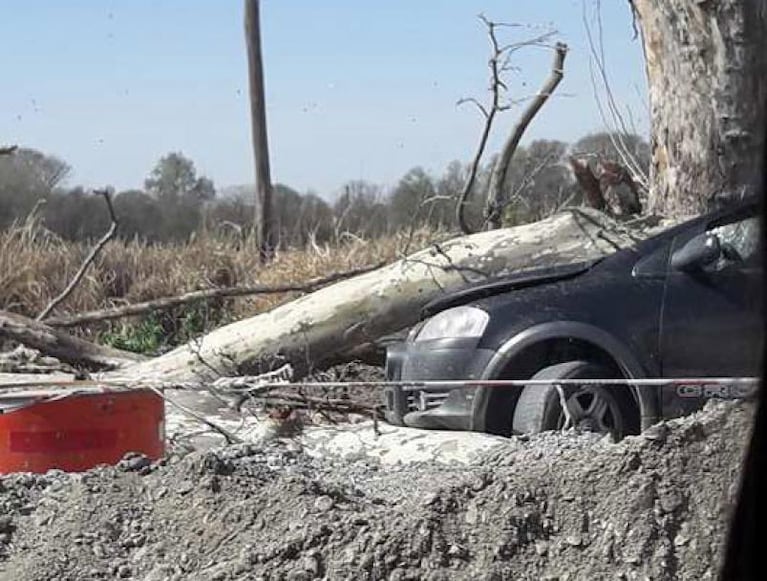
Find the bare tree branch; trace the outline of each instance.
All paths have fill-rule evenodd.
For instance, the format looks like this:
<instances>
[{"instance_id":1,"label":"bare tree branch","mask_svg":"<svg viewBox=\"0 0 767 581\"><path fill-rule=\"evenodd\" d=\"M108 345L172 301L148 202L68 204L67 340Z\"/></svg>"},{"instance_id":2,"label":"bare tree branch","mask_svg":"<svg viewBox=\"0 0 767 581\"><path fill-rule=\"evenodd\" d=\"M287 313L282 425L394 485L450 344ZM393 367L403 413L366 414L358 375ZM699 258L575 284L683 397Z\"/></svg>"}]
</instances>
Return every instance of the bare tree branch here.
<instances>
[{"instance_id":1,"label":"bare tree branch","mask_svg":"<svg viewBox=\"0 0 767 581\"><path fill-rule=\"evenodd\" d=\"M466 209L476 178L492 127L495 118L498 112L502 110L501 95L505 87L501 79L500 60L503 54L499 45L495 31L499 24L490 21L480 14L479 19L486 25L492 49L491 57L488 63L491 73L490 87L491 95L491 103L489 108L480 105L476 99L471 98L459 100L458 105L467 102L474 103L483 114L485 121L478 146L470 166L466 182L460 195L456 209L456 219L463 234L470 234L478 230L467 223Z\"/></svg>"},{"instance_id":2,"label":"bare tree branch","mask_svg":"<svg viewBox=\"0 0 767 581\"><path fill-rule=\"evenodd\" d=\"M155 387L148 387L155 393L168 403L177 408L185 414L206 425L210 428L224 437L228 444L233 444L242 443L242 440L234 434L207 418L202 414L180 403L174 398L170 397L161 390Z\"/></svg>"},{"instance_id":3,"label":"bare tree branch","mask_svg":"<svg viewBox=\"0 0 767 581\"><path fill-rule=\"evenodd\" d=\"M468 103L474 104L481 113L486 120L489 115L487 108L483 105L475 98L462 98L455 104L458 106Z\"/></svg>"},{"instance_id":4,"label":"bare tree branch","mask_svg":"<svg viewBox=\"0 0 767 581\"><path fill-rule=\"evenodd\" d=\"M550 75L536 97L523 112L512 133L507 140L493 170L485 211L486 222L489 229L499 228L501 224L501 211L504 200L504 187L507 175L513 155L528 125L559 84L564 74L563 68L568 46L563 43L556 43L555 54Z\"/></svg>"},{"instance_id":5,"label":"bare tree branch","mask_svg":"<svg viewBox=\"0 0 767 581\"><path fill-rule=\"evenodd\" d=\"M70 295L80 282L89 268L105 245L115 236L118 227L118 223L111 200L110 193L107 189L94 192L103 196L107 205L111 221L110 227L107 231L93 248L82 264L78 271L64 290L48 304L45 308L36 318L37 321L43 321L61 303Z\"/></svg>"},{"instance_id":6,"label":"bare tree branch","mask_svg":"<svg viewBox=\"0 0 767 581\"><path fill-rule=\"evenodd\" d=\"M46 324L55 327L73 327L95 322L115 319L142 314L153 311L169 309L181 305L197 301L223 297L233 297L266 294L276 294L290 292L311 292L325 285L361 274L372 271L381 267L383 263L331 274L325 277L313 279L302 284L293 284L273 286L259 285L252 286L216 288L193 291L174 297L166 297L144 302L108 309L97 310L70 316L54 317L46 320Z\"/></svg>"},{"instance_id":7,"label":"bare tree branch","mask_svg":"<svg viewBox=\"0 0 767 581\"><path fill-rule=\"evenodd\" d=\"M145 357L111 348L94 344L69 335L64 332L52 328L48 325L20 315L0 310L0 338L12 340L73 365L85 365L90 368L103 369L112 369L136 362L145 360Z\"/></svg>"},{"instance_id":8,"label":"bare tree branch","mask_svg":"<svg viewBox=\"0 0 767 581\"><path fill-rule=\"evenodd\" d=\"M597 39L595 39L586 14L585 4L582 16L591 55L590 62L590 75L593 93L602 121L608 129L608 135L623 164L629 169L633 182L639 185L644 192L649 191L649 178L628 146L625 137L637 131L630 131L624 118L616 102L606 70L601 15L601 3L597 0L596 5ZM604 103L600 96L594 66L597 70L600 84L605 95ZM632 2L632 13L635 17Z\"/></svg>"}]
</instances>

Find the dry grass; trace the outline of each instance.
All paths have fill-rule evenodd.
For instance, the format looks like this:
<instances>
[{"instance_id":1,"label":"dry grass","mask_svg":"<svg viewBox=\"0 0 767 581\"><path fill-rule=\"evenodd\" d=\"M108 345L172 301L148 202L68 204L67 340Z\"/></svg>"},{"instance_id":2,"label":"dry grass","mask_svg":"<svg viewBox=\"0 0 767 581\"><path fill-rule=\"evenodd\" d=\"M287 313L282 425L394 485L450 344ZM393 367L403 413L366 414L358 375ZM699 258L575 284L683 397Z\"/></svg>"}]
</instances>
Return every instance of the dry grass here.
<instances>
[{"instance_id":1,"label":"dry grass","mask_svg":"<svg viewBox=\"0 0 767 581\"><path fill-rule=\"evenodd\" d=\"M260 266L252 241L203 235L181 244L148 245L138 241L109 243L81 283L55 314L73 313L178 294L191 290L221 286L260 284L271 285L302 282L315 277L396 258L407 245L412 250L427 244L439 234L422 229L416 232L408 245L408 233L369 242L349 235L333 245L280 252L269 266ZM67 283L89 250L89 245L66 242L45 230L35 219L0 233L0 308L34 317ZM290 297L283 295L231 299L227 304L227 319L242 318L268 309Z\"/></svg>"}]
</instances>

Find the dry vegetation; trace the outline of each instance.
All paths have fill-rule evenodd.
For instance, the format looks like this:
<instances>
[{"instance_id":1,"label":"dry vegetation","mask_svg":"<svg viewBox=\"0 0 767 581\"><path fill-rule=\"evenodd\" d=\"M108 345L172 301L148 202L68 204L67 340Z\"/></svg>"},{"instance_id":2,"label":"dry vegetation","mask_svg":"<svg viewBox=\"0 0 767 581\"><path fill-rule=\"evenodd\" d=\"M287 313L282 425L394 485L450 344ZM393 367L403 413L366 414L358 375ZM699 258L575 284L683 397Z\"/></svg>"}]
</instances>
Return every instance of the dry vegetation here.
<instances>
[{"instance_id":1,"label":"dry vegetation","mask_svg":"<svg viewBox=\"0 0 767 581\"><path fill-rule=\"evenodd\" d=\"M412 251L439 237L440 233L426 229L373 240L364 240L355 236L343 236L334 244L278 251L275 260L267 266L260 265L251 239L201 234L184 243L148 244L137 240L109 242L81 283L55 314L75 313L180 294L192 290L241 285L280 285L303 282L332 273L394 259L406 249ZM33 218L0 232L0 308L33 317L66 285L90 249L88 244L63 241ZM106 324L82 330L84 334L111 342L114 334L129 334L151 319L164 340L174 343L216 325L267 310L289 298L286 294L225 299L179 308L165 314ZM195 319L185 333L178 333L191 312ZM149 345L146 349L118 342L120 347L138 350L151 350L159 345Z\"/></svg>"}]
</instances>

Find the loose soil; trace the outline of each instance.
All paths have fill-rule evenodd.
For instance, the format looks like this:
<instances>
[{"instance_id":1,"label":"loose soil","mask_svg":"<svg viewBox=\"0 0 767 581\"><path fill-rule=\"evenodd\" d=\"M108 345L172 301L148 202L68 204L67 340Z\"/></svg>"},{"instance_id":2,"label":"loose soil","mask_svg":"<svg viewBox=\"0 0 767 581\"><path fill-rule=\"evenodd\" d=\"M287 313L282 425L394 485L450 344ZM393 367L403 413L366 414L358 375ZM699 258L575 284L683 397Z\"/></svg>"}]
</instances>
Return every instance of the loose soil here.
<instances>
[{"instance_id":1,"label":"loose soil","mask_svg":"<svg viewBox=\"0 0 767 581\"><path fill-rule=\"evenodd\" d=\"M748 402L711 403L695 415L659 424L644 434L615 443L589 434L553 433L507 439L466 463L424 462L386 464L371 458L308 454L298 439L266 439L262 442L191 452L179 447L158 463L133 454L114 467L100 467L81 474L16 474L0 478L0 580L69 580L126 578L153 581L169 580L454 579L714 579L717 574L741 461L750 430L753 408Z\"/></svg>"}]
</instances>

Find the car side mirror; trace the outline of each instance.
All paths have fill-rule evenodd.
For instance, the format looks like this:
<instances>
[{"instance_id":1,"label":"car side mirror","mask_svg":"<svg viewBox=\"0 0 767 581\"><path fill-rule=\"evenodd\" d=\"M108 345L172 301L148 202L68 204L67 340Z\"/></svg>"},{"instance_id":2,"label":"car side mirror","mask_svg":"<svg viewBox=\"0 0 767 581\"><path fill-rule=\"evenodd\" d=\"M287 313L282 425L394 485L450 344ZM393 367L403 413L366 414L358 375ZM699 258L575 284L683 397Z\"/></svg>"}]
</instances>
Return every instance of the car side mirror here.
<instances>
[{"instance_id":1,"label":"car side mirror","mask_svg":"<svg viewBox=\"0 0 767 581\"><path fill-rule=\"evenodd\" d=\"M717 236L709 233L703 233L691 239L681 248L674 253L671 258L671 265L673 269L684 271L692 271L701 268L714 262L719 259L722 253L721 245Z\"/></svg>"}]
</instances>

